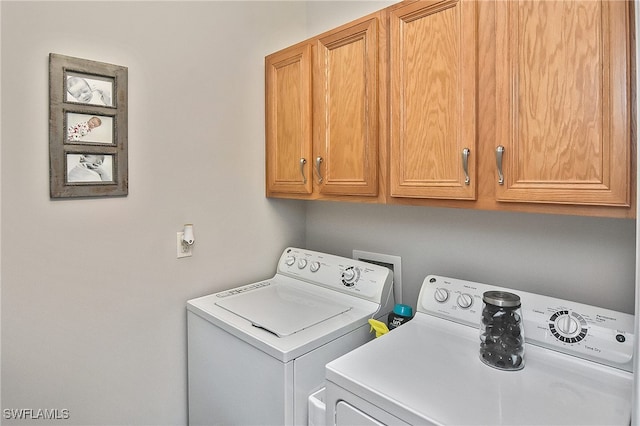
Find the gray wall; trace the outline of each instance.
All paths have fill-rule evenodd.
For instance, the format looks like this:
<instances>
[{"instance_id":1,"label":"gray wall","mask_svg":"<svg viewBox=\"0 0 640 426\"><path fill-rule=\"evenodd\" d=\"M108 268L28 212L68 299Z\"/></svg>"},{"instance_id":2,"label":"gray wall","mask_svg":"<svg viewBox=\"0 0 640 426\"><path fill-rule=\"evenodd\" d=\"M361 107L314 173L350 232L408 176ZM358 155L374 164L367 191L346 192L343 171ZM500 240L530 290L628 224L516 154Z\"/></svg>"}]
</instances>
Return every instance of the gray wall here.
<instances>
[{"instance_id":1,"label":"gray wall","mask_svg":"<svg viewBox=\"0 0 640 426\"><path fill-rule=\"evenodd\" d=\"M401 0L371 0L337 1L311 0L307 2L307 36L311 37L332 29L373 12L375 12L400 1Z\"/></svg>"},{"instance_id":2,"label":"gray wall","mask_svg":"<svg viewBox=\"0 0 640 426\"><path fill-rule=\"evenodd\" d=\"M186 301L191 298L273 275L275 262L285 245L304 245L304 203L264 198L264 56L306 37L304 3L287 2L19 2L1 1L2 79L2 288L2 408L68 408L71 418L63 424L137 424L141 425L182 424L186 423ZM128 198L51 201L48 186L48 54L52 52L127 66L129 70L129 194ZM176 234L186 222L194 222L196 241L193 258L176 260Z\"/></svg>"},{"instance_id":3,"label":"gray wall","mask_svg":"<svg viewBox=\"0 0 640 426\"><path fill-rule=\"evenodd\" d=\"M413 304L423 276L433 272L532 290L632 312L635 253L635 221L407 207L264 199L264 55L383 7L393 2L34 2L0 2L0 6L1 32L1 234L2 408L69 408L71 419L55 424L136 425L184 424L186 420L186 347L185 300L263 278L274 273L275 260L285 245L299 245L350 256L353 248L402 256L406 300ZM129 105L130 193L127 198L51 201L48 195L48 53L52 52L129 66ZM197 241L192 258L175 260L175 234L185 222L194 222Z\"/></svg>"},{"instance_id":4,"label":"gray wall","mask_svg":"<svg viewBox=\"0 0 640 426\"><path fill-rule=\"evenodd\" d=\"M635 221L629 220L593 218L422 207L365 205L324 202L315 202L307 207L307 247L351 257L353 249L396 255L402 258L403 301L415 307L419 290L425 275L436 274L488 283L586 303L634 314L635 257Z\"/></svg>"}]
</instances>

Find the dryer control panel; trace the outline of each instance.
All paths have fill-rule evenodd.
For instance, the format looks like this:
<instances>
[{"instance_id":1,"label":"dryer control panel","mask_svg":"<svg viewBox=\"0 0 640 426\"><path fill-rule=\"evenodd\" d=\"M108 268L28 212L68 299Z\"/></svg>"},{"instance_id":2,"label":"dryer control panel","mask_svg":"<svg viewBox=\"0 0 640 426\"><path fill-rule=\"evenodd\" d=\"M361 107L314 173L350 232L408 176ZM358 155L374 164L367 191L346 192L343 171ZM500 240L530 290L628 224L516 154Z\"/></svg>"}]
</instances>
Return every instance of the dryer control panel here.
<instances>
[{"instance_id":1,"label":"dryer control panel","mask_svg":"<svg viewBox=\"0 0 640 426\"><path fill-rule=\"evenodd\" d=\"M298 279L327 288L356 296L385 306L391 296L393 275L392 271L385 267L352 259L304 249L290 247L285 249L278 263L278 273Z\"/></svg>"},{"instance_id":2,"label":"dryer control panel","mask_svg":"<svg viewBox=\"0 0 640 426\"><path fill-rule=\"evenodd\" d=\"M632 371L633 365L634 317L632 315L603 308L512 289L452 278L430 275L425 278L418 299L418 312L444 318L465 325L478 328L480 324L484 291L505 291L520 296L525 342L605 364L628 371Z\"/></svg>"}]
</instances>

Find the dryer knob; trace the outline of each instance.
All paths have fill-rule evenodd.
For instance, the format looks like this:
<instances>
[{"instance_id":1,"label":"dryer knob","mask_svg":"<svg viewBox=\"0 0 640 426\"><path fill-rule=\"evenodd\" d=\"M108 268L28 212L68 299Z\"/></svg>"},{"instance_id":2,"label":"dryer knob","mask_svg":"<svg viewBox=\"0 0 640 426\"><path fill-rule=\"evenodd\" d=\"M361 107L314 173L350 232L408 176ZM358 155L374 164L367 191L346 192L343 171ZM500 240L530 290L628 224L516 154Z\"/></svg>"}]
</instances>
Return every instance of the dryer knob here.
<instances>
[{"instance_id":1,"label":"dryer knob","mask_svg":"<svg viewBox=\"0 0 640 426\"><path fill-rule=\"evenodd\" d=\"M288 266L292 266L295 262L295 257L291 255L286 258L285 262Z\"/></svg>"},{"instance_id":2,"label":"dryer knob","mask_svg":"<svg viewBox=\"0 0 640 426\"><path fill-rule=\"evenodd\" d=\"M470 308L473 304L473 298L470 294L466 293L462 293L457 299L457 304L460 308L465 309L466 309Z\"/></svg>"},{"instance_id":3,"label":"dryer knob","mask_svg":"<svg viewBox=\"0 0 640 426\"><path fill-rule=\"evenodd\" d=\"M307 264L307 260L303 258L300 258L298 262L298 267L299 269L303 269L305 268Z\"/></svg>"},{"instance_id":4,"label":"dryer knob","mask_svg":"<svg viewBox=\"0 0 640 426\"><path fill-rule=\"evenodd\" d=\"M320 268L320 263L316 261L312 262L311 261L310 268L311 272L317 272Z\"/></svg>"},{"instance_id":5,"label":"dryer knob","mask_svg":"<svg viewBox=\"0 0 640 426\"><path fill-rule=\"evenodd\" d=\"M572 336L579 334L580 330L580 324L579 320L575 318L571 314L567 313L559 316L555 322L556 328L562 335L574 337Z\"/></svg>"}]
</instances>

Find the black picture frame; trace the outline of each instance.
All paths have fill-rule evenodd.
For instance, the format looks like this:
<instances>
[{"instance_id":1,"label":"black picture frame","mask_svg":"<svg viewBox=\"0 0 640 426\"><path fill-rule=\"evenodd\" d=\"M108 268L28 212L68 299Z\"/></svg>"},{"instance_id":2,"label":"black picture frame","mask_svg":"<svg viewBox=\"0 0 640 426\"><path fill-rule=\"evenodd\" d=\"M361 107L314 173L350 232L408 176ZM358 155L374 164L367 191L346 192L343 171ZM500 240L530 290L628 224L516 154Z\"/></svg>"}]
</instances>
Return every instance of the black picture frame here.
<instances>
[{"instance_id":1,"label":"black picture frame","mask_svg":"<svg viewBox=\"0 0 640 426\"><path fill-rule=\"evenodd\" d=\"M126 67L50 53L49 58L49 89L50 93L49 140L50 164L50 198L128 196L128 140L127 136L128 118L128 71Z\"/></svg>"}]
</instances>

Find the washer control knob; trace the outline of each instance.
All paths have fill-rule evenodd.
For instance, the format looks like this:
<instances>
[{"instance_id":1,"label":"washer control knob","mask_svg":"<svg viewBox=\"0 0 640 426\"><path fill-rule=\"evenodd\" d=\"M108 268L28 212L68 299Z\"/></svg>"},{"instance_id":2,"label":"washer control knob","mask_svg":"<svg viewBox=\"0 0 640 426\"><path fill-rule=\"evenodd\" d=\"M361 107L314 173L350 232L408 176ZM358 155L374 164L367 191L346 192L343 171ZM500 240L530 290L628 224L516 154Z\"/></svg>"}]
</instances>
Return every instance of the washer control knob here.
<instances>
[{"instance_id":1,"label":"washer control knob","mask_svg":"<svg viewBox=\"0 0 640 426\"><path fill-rule=\"evenodd\" d=\"M471 295L467 293L463 293L458 296L457 300L457 304L460 308L465 309L466 309L470 308L473 304L473 299Z\"/></svg>"},{"instance_id":2,"label":"washer control knob","mask_svg":"<svg viewBox=\"0 0 640 426\"><path fill-rule=\"evenodd\" d=\"M447 289L443 288L437 288L435 291L434 296L435 300L440 303L443 303L447 301L449 297L449 292Z\"/></svg>"},{"instance_id":3,"label":"washer control knob","mask_svg":"<svg viewBox=\"0 0 640 426\"><path fill-rule=\"evenodd\" d=\"M292 266L295 262L295 257L291 255L289 257L288 255L285 261L285 262L288 266Z\"/></svg>"},{"instance_id":4,"label":"washer control knob","mask_svg":"<svg viewBox=\"0 0 640 426\"><path fill-rule=\"evenodd\" d=\"M314 262L311 262L310 267L311 272L317 272L320 268L320 263L316 261L312 261Z\"/></svg>"},{"instance_id":5,"label":"washer control knob","mask_svg":"<svg viewBox=\"0 0 640 426\"><path fill-rule=\"evenodd\" d=\"M352 266L351 267L347 267L342 273L342 282L345 286L349 287L353 287L358 280L359 278L360 271L356 268Z\"/></svg>"},{"instance_id":6,"label":"washer control knob","mask_svg":"<svg viewBox=\"0 0 640 426\"><path fill-rule=\"evenodd\" d=\"M354 269L350 267L350 268L345 269L345 270L342 275L343 280L347 282L352 282L354 279L356 274L355 273Z\"/></svg>"},{"instance_id":7,"label":"washer control knob","mask_svg":"<svg viewBox=\"0 0 640 426\"><path fill-rule=\"evenodd\" d=\"M307 264L307 260L303 258L300 258L298 262L298 267L299 269L303 269L305 268Z\"/></svg>"}]
</instances>

